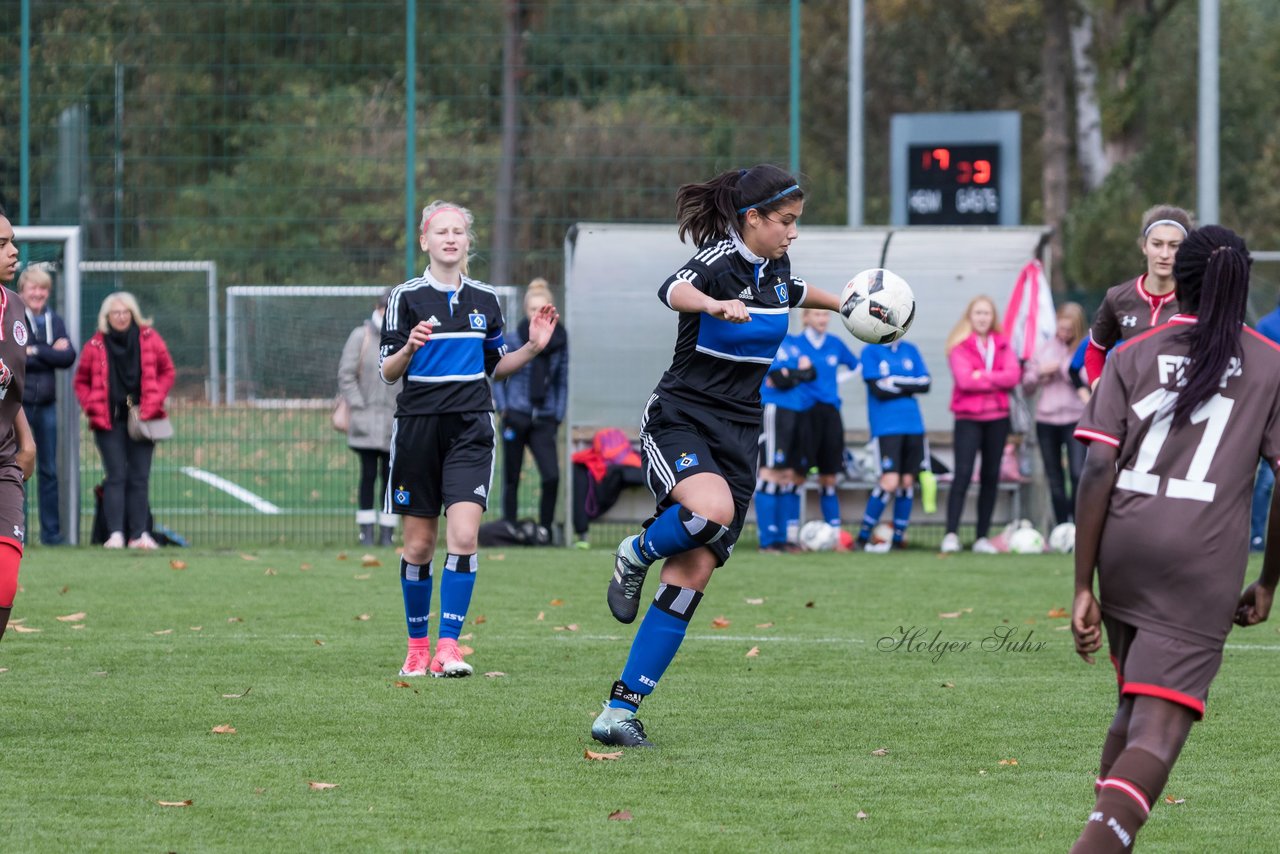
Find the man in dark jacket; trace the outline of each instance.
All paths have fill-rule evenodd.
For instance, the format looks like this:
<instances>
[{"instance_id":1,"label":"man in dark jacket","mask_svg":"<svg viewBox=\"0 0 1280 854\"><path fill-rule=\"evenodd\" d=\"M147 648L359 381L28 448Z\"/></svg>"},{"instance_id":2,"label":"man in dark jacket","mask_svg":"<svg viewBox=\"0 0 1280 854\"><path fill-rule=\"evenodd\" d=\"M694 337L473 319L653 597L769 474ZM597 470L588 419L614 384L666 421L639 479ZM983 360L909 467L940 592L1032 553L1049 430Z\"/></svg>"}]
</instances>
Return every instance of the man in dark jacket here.
<instances>
[{"instance_id":1,"label":"man in dark jacket","mask_svg":"<svg viewBox=\"0 0 1280 854\"><path fill-rule=\"evenodd\" d=\"M75 362L76 352L68 338L64 322L48 305L52 284L51 275L40 267L29 267L19 276L18 291L27 307L26 315L29 334L27 344L27 378L22 402L37 446L38 498L41 543L48 545L58 545L64 542L60 522L57 462L56 370L69 368Z\"/></svg>"}]
</instances>

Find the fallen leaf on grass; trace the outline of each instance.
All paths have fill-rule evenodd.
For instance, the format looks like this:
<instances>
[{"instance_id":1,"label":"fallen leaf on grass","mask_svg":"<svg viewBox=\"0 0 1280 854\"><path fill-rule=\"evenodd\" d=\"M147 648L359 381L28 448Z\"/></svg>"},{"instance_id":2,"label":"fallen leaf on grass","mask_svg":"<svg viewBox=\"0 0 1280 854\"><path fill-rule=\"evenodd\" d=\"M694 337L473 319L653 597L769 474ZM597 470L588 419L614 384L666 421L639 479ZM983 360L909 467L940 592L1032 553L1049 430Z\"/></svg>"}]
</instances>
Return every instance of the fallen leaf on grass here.
<instances>
[{"instance_id":1,"label":"fallen leaf on grass","mask_svg":"<svg viewBox=\"0 0 1280 854\"><path fill-rule=\"evenodd\" d=\"M236 730L232 725L228 724L215 725L211 730L212 733L217 734L235 734Z\"/></svg>"},{"instance_id":2,"label":"fallen leaf on grass","mask_svg":"<svg viewBox=\"0 0 1280 854\"><path fill-rule=\"evenodd\" d=\"M459 636L458 640L470 640L474 638L474 633L469 632Z\"/></svg>"},{"instance_id":3,"label":"fallen leaf on grass","mask_svg":"<svg viewBox=\"0 0 1280 854\"><path fill-rule=\"evenodd\" d=\"M459 645L457 648L460 655L465 656L474 654L474 649L466 645Z\"/></svg>"},{"instance_id":4,"label":"fallen leaf on grass","mask_svg":"<svg viewBox=\"0 0 1280 854\"><path fill-rule=\"evenodd\" d=\"M754 646L746 653L745 657L750 658L758 657L760 651L758 646Z\"/></svg>"},{"instance_id":5,"label":"fallen leaf on grass","mask_svg":"<svg viewBox=\"0 0 1280 854\"><path fill-rule=\"evenodd\" d=\"M568 631L573 632L578 631L580 625L576 624L570 624L562 626L555 626L553 631Z\"/></svg>"},{"instance_id":6,"label":"fallen leaf on grass","mask_svg":"<svg viewBox=\"0 0 1280 854\"><path fill-rule=\"evenodd\" d=\"M745 598L745 603L749 605L760 605L764 604L765 600L764 598Z\"/></svg>"},{"instance_id":7,"label":"fallen leaf on grass","mask_svg":"<svg viewBox=\"0 0 1280 854\"><path fill-rule=\"evenodd\" d=\"M193 800L187 799L188 800L176 801L156 801L157 804L163 807L187 807L193 805Z\"/></svg>"},{"instance_id":8,"label":"fallen leaf on grass","mask_svg":"<svg viewBox=\"0 0 1280 854\"><path fill-rule=\"evenodd\" d=\"M204 626L192 626L188 628L192 631L201 631L203 627Z\"/></svg>"},{"instance_id":9,"label":"fallen leaf on grass","mask_svg":"<svg viewBox=\"0 0 1280 854\"><path fill-rule=\"evenodd\" d=\"M340 552L335 556L337 560L346 560L348 556L346 552Z\"/></svg>"},{"instance_id":10,"label":"fallen leaf on grass","mask_svg":"<svg viewBox=\"0 0 1280 854\"><path fill-rule=\"evenodd\" d=\"M70 589L68 585L64 585L59 591L59 594L65 594L70 591L68 590Z\"/></svg>"},{"instance_id":11,"label":"fallen leaf on grass","mask_svg":"<svg viewBox=\"0 0 1280 854\"><path fill-rule=\"evenodd\" d=\"M873 750L870 753L870 755L877 756L887 756L889 753L889 749L884 747Z\"/></svg>"},{"instance_id":12,"label":"fallen leaf on grass","mask_svg":"<svg viewBox=\"0 0 1280 854\"><path fill-rule=\"evenodd\" d=\"M1069 631L1071 628L1070 624L1067 624L1055 627L1055 631Z\"/></svg>"},{"instance_id":13,"label":"fallen leaf on grass","mask_svg":"<svg viewBox=\"0 0 1280 854\"><path fill-rule=\"evenodd\" d=\"M234 616L232 617L228 617L227 620L228 623L240 623L244 622L243 617Z\"/></svg>"},{"instance_id":14,"label":"fallen leaf on grass","mask_svg":"<svg viewBox=\"0 0 1280 854\"><path fill-rule=\"evenodd\" d=\"M939 618L952 619L958 618L962 616L962 612L958 611L954 612L940 612L938 615Z\"/></svg>"},{"instance_id":15,"label":"fallen leaf on grass","mask_svg":"<svg viewBox=\"0 0 1280 854\"><path fill-rule=\"evenodd\" d=\"M770 628L774 626L774 622L765 622L767 623L756 624L755 627L758 628Z\"/></svg>"},{"instance_id":16,"label":"fallen leaf on grass","mask_svg":"<svg viewBox=\"0 0 1280 854\"><path fill-rule=\"evenodd\" d=\"M397 680L392 683L394 687L403 688L410 688L413 686L409 683L401 680Z\"/></svg>"},{"instance_id":17,"label":"fallen leaf on grass","mask_svg":"<svg viewBox=\"0 0 1280 854\"><path fill-rule=\"evenodd\" d=\"M859 820L865 820L869 818L869 814L864 811L860 810L856 814L856 818Z\"/></svg>"},{"instance_id":18,"label":"fallen leaf on grass","mask_svg":"<svg viewBox=\"0 0 1280 854\"><path fill-rule=\"evenodd\" d=\"M70 626L71 629L76 630L81 630L87 627L84 625L86 624L81 623L77 624L74 624Z\"/></svg>"},{"instance_id":19,"label":"fallen leaf on grass","mask_svg":"<svg viewBox=\"0 0 1280 854\"><path fill-rule=\"evenodd\" d=\"M0 667L0 673L4 673L9 672L9 668L5 667Z\"/></svg>"},{"instance_id":20,"label":"fallen leaf on grass","mask_svg":"<svg viewBox=\"0 0 1280 854\"><path fill-rule=\"evenodd\" d=\"M178 559L171 559L170 564L171 569L176 570L185 570L188 565L186 562Z\"/></svg>"},{"instance_id":21,"label":"fallen leaf on grass","mask_svg":"<svg viewBox=\"0 0 1280 854\"><path fill-rule=\"evenodd\" d=\"M731 625L731 621L722 616L718 616L711 621L711 627L717 629L721 629L729 627Z\"/></svg>"},{"instance_id":22,"label":"fallen leaf on grass","mask_svg":"<svg viewBox=\"0 0 1280 854\"><path fill-rule=\"evenodd\" d=\"M483 615L479 615L472 620L473 625L480 625L485 623L488 619Z\"/></svg>"},{"instance_id":23,"label":"fallen leaf on grass","mask_svg":"<svg viewBox=\"0 0 1280 854\"><path fill-rule=\"evenodd\" d=\"M371 615L367 613L363 613L358 615L354 619L357 621L368 621L371 619Z\"/></svg>"},{"instance_id":24,"label":"fallen leaf on grass","mask_svg":"<svg viewBox=\"0 0 1280 854\"><path fill-rule=\"evenodd\" d=\"M535 621L543 621L545 618L545 612L539 611Z\"/></svg>"},{"instance_id":25,"label":"fallen leaf on grass","mask_svg":"<svg viewBox=\"0 0 1280 854\"><path fill-rule=\"evenodd\" d=\"M319 646L324 646L325 644L324 640L318 639L314 639L314 645Z\"/></svg>"},{"instance_id":26,"label":"fallen leaf on grass","mask_svg":"<svg viewBox=\"0 0 1280 854\"><path fill-rule=\"evenodd\" d=\"M626 810L614 810L608 815L607 819L613 821L631 821L633 818L632 814Z\"/></svg>"},{"instance_id":27,"label":"fallen leaf on grass","mask_svg":"<svg viewBox=\"0 0 1280 854\"><path fill-rule=\"evenodd\" d=\"M79 622L84 620L88 615L84 612L78 612L68 615L56 616L56 619L63 622Z\"/></svg>"},{"instance_id":28,"label":"fallen leaf on grass","mask_svg":"<svg viewBox=\"0 0 1280 854\"><path fill-rule=\"evenodd\" d=\"M505 672L497 671L490 671L483 674L486 678L501 678L507 675Z\"/></svg>"},{"instance_id":29,"label":"fallen leaf on grass","mask_svg":"<svg viewBox=\"0 0 1280 854\"><path fill-rule=\"evenodd\" d=\"M309 788L313 790L324 790L335 789L339 787L339 784L335 784L326 782L314 781L308 781Z\"/></svg>"},{"instance_id":30,"label":"fallen leaf on grass","mask_svg":"<svg viewBox=\"0 0 1280 854\"><path fill-rule=\"evenodd\" d=\"M1186 803L1184 798L1175 798L1172 796L1165 796L1164 800L1166 804L1175 805Z\"/></svg>"},{"instance_id":31,"label":"fallen leaf on grass","mask_svg":"<svg viewBox=\"0 0 1280 854\"><path fill-rule=\"evenodd\" d=\"M623 755L621 751L610 753L600 753L587 749L584 752L584 758L594 761L611 761L621 759Z\"/></svg>"},{"instance_id":32,"label":"fallen leaf on grass","mask_svg":"<svg viewBox=\"0 0 1280 854\"><path fill-rule=\"evenodd\" d=\"M564 603L562 599L557 598L550 600L549 605L554 607L558 607L563 605Z\"/></svg>"},{"instance_id":33,"label":"fallen leaf on grass","mask_svg":"<svg viewBox=\"0 0 1280 854\"><path fill-rule=\"evenodd\" d=\"M953 688L955 687L954 683L950 682L945 682L941 684L941 687L946 688Z\"/></svg>"},{"instance_id":34,"label":"fallen leaf on grass","mask_svg":"<svg viewBox=\"0 0 1280 854\"><path fill-rule=\"evenodd\" d=\"M153 631L153 635L161 636L170 634L174 631L171 629L166 629L164 630Z\"/></svg>"},{"instance_id":35,"label":"fallen leaf on grass","mask_svg":"<svg viewBox=\"0 0 1280 854\"><path fill-rule=\"evenodd\" d=\"M274 576L278 575L277 570L271 567L267 567L264 571L264 575L269 576Z\"/></svg>"},{"instance_id":36,"label":"fallen leaf on grass","mask_svg":"<svg viewBox=\"0 0 1280 854\"><path fill-rule=\"evenodd\" d=\"M39 633L41 629L20 624L10 624L9 629L17 633Z\"/></svg>"},{"instance_id":37,"label":"fallen leaf on grass","mask_svg":"<svg viewBox=\"0 0 1280 854\"><path fill-rule=\"evenodd\" d=\"M1003 759L999 760L998 764L1002 766L1016 766L1019 764L1017 759L1013 758L1008 759Z\"/></svg>"},{"instance_id":38,"label":"fallen leaf on grass","mask_svg":"<svg viewBox=\"0 0 1280 854\"><path fill-rule=\"evenodd\" d=\"M809 608L813 608L816 606L815 605L814 601L810 600L805 603L804 607Z\"/></svg>"},{"instance_id":39,"label":"fallen leaf on grass","mask_svg":"<svg viewBox=\"0 0 1280 854\"><path fill-rule=\"evenodd\" d=\"M302 563L299 567L300 571L309 571L314 567L309 563Z\"/></svg>"},{"instance_id":40,"label":"fallen leaf on grass","mask_svg":"<svg viewBox=\"0 0 1280 854\"><path fill-rule=\"evenodd\" d=\"M1069 618L1069 613L1065 608L1059 607L1055 607L1050 610L1047 615L1050 618Z\"/></svg>"},{"instance_id":41,"label":"fallen leaf on grass","mask_svg":"<svg viewBox=\"0 0 1280 854\"><path fill-rule=\"evenodd\" d=\"M487 560L496 560L500 561L505 560L505 553L500 553L487 556Z\"/></svg>"},{"instance_id":42,"label":"fallen leaf on grass","mask_svg":"<svg viewBox=\"0 0 1280 854\"><path fill-rule=\"evenodd\" d=\"M237 699L245 697L251 690L251 686L246 688L244 692L237 694L222 694L221 696L224 698L233 699Z\"/></svg>"},{"instance_id":43,"label":"fallen leaf on grass","mask_svg":"<svg viewBox=\"0 0 1280 854\"><path fill-rule=\"evenodd\" d=\"M249 561L257 561L258 557L257 556L245 553L240 553L239 556L242 560Z\"/></svg>"},{"instance_id":44,"label":"fallen leaf on grass","mask_svg":"<svg viewBox=\"0 0 1280 854\"><path fill-rule=\"evenodd\" d=\"M367 580L371 578L371 573L365 573L363 574L357 574L352 577L356 580Z\"/></svg>"},{"instance_id":45,"label":"fallen leaf on grass","mask_svg":"<svg viewBox=\"0 0 1280 854\"><path fill-rule=\"evenodd\" d=\"M361 559L361 566L366 568L379 567L382 565L380 560L375 555L369 554L364 554Z\"/></svg>"}]
</instances>

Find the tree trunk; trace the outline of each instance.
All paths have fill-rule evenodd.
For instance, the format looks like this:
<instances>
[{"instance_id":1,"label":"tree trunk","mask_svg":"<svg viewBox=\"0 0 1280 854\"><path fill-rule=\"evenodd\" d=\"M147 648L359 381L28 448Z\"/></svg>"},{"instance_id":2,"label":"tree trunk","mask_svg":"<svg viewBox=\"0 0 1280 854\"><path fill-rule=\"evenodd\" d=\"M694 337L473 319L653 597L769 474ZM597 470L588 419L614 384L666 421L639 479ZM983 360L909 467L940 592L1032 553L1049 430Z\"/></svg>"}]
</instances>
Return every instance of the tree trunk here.
<instances>
[{"instance_id":1,"label":"tree trunk","mask_svg":"<svg viewBox=\"0 0 1280 854\"><path fill-rule=\"evenodd\" d=\"M519 148L519 83L523 69L522 33L524 13L523 0L505 0L503 56L500 159L495 191L495 205L489 282L496 285L511 285L512 249L514 242L515 175Z\"/></svg>"},{"instance_id":2,"label":"tree trunk","mask_svg":"<svg viewBox=\"0 0 1280 854\"><path fill-rule=\"evenodd\" d=\"M1070 116L1068 108L1068 70L1070 66L1068 0L1043 0L1045 35L1042 53L1042 76L1043 86L1042 105L1044 124L1042 141L1044 161L1043 174L1043 201L1046 223L1053 229L1050 241L1050 280L1053 291L1059 295L1065 291L1063 228L1069 204L1070 140Z\"/></svg>"},{"instance_id":3,"label":"tree trunk","mask_svg":"<svg viewBox=\"0 0 1280 854\"><path fill-rule=\"evenodd\" d=\"M1070 40L1074 71L1076 111L1076 152L1084 188L1088 192L1100 187L1112 168L1103 145L1101 110L1097 86L1097 68L1092 55L1094 18L1085 4L1075 2L1074 20L1070 27Z\"/></svg>"}]
</instances>

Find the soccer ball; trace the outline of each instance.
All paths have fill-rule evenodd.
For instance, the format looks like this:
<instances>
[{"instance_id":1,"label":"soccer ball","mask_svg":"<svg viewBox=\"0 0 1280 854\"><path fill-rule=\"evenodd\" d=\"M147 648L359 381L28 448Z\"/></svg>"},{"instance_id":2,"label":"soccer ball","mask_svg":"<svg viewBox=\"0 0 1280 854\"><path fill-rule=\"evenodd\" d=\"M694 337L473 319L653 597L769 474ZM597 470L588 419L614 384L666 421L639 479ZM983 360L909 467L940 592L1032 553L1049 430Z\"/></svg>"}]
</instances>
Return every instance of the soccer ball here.
<instances>
[{"instance_id":1,"label":"soccer ball","mask_svg":"<svg viewBox=\"0 0 1280 854\"><path fill-rule=\"evenodd\" d=\"M1008 542L1009 552L1019 554L1039 554L1044 552L1044 539L1040 532L1033 527L1020 527L1009 536Z\"/></svg>"},{"instance_id":2,"label":"soccer ball","mask_svg":"<svg viewBox=\"0 0 1280 854\"><path fill-rule=\"evenodd\" d=\"M800 545L807 551L831 551L835 549L840 539L838 529L824 521L818 520L806 522L800 529L798 537Z\"/></svg>"},{"instance_id":3,"label":"soccer ball","mask_svg":"<svg viewBox=\"0 0 1280 854\"><path fill-rule=\"evenodd\" d=\"M1048 543L1051 550L1060 553L1073 553L1075 544L1075 525L1069 521L1055 526L1050 533Z\"/></svg>"},{"instance_id":4,"label":"soccer ball","mask_svg":"<svg viewBox=\"0 0 1280 854\"><path fill-rule=\"evenodd\" d=\"M857 273L844 287L840 300L840 313L845 326L856 338L867 343L888 344L901 338L911 326L915 313L915 299L910 286L899 276L886 269L874 268Z\"/></svg>"},{"instance_id":5,"label":"soccer ball","mask_svg":"<svg viewBox=\"0 0 1280 854\"><path fill-rule=\"evenodd\" d=\"M873 527L870 537L870 542L877 544L891 542L894 531L892 525L882 522Z\"/></svg>"}]
</instances>

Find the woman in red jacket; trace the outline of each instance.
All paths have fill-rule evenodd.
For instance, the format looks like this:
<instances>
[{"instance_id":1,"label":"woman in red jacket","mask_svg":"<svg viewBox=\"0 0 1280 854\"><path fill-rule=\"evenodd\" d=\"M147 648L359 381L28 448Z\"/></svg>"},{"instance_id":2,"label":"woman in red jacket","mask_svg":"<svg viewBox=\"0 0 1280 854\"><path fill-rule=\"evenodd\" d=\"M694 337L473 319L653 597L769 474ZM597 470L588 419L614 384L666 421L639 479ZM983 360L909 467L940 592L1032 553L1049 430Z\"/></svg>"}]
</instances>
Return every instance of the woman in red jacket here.
<instances>
[{"instance_id":1,"label":"woman in red jacket","mask_svg":"<svg viewBox=\"0 0 1280 854\"><path fill-rule=\"evenodd\" d=\"M98 330L84 346L74 379L75 393L92 429L105 469L103 508L110 534L104 547L154 549L158 546L149 532L149 480L155 443L130 438L127 427L128 406L136 401L143 421L165 417L164 402L174 382L175 370L167 347L148 319L143 318L135 296L121 290L106 297L98 314Z\"/></svg>"},{"instance_id":2,"label":"woman in red jacket","mask_svg":"<svg viewBox=\"0 0 1280 854\"><path fill-rule=\"evenodd\" d=\"M971 300L964 315L948 337L946 348L954 383L950 408L955 416L954 439L955 467L948 501L946 531L941 544L941 552L958 552L961 547L957 532L976 457L980 450L982 459L979 477L978 514L973 552L992 553L997 551L987 538L997 494L1001 458L1010 427L1008 393L1019 383L1021 370L1009 342L1001 333L995 305L988 296L977 296Z\"/></svg>"}]
</instances>

